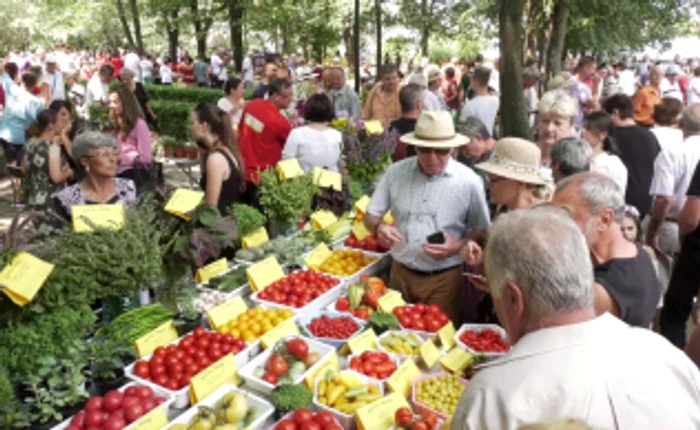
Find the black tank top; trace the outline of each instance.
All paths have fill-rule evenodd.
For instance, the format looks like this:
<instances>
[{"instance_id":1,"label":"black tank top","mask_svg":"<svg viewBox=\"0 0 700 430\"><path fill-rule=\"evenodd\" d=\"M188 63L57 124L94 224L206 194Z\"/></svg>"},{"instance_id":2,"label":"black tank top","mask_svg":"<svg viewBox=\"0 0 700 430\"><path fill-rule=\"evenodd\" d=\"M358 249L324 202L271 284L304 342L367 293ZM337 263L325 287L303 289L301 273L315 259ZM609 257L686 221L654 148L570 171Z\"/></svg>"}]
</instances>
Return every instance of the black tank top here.
<instances>
[{"instance_id":1,"label":"black tank top","mask_svg":"<svg viewBox=\"0 0 700 430\"><path fill-rule=\"evenodd\" d=\"M231 155L229 155L224 149L216 149L215 152L219 152L224 156L228 163L230 171L229 178L222 183L221 189L217 206L222 215L226 215L229 211L230 206L235 203L240 201L242 193L241 190L241 175L239 170ZM206 162L204 168L200 181L201 189L206 192L207 182Z\"/></svg>"}]
</instances>

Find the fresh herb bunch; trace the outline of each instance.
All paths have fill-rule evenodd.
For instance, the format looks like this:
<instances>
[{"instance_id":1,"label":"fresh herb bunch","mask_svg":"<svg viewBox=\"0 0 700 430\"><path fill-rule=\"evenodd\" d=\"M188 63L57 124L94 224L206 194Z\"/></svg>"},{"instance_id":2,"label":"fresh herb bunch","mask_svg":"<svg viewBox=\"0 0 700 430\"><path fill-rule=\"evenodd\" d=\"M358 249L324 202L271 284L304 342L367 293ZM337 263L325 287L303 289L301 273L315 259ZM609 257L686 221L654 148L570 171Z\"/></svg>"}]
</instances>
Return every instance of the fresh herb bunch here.
<instances>
[{"instance_id":1,"label":"fresh herb bunch","mask_svg":"<svg viewBox=\"0 0 700 430\"><path fill-rule=\"evenodd\" d=\"M301 408L313 408L313 395L309 389L302 384L291 385L289 384L284 384L276 387L271 394L272 401L276 411L279 415L283 415L289 412L297 410Z\"/></svg>"},{"instance_id":2,"label":"fresh herb bunch","mask_svg":"<svg viewBox=\"0 0 700 430\"><path fill-rule=\"evenodd\" d=\"M230 210L231 214L235 217L237 224L239 237L241 238L253 233L261 227L265 225L266 219L262 213L256 209L246 204L234 204Z\"/></svg>"},{"instance_id":3,"label":"fresh herb bunch","mask_svg":"<svg viewBox=\"0 0 700 430\"><path fill-rule=\"evenodd\" d=\"M125 367L126 361L136 357L136 352L131 342L123 338L116 338L105 336L95 336L90 343L89 348L89 359L92 366L92 375L98 379L107 380L113 379L121 375L118 373Z\"/></svg>"},{"instance_id":4,"label":"fresh herb bunch","mask_svg":"<svg viewBox=\"0 0 700 430\"><path fill-rule=\"evenodd\" d=\"M310 214L312 210L312 199L319 193L319 189L314 183L312 175L308 174L298 176L282 181L273 169L269 169L260 172L260 202L266 215L271 219L276 219L284 225L290 225L298 222L301 218Z\"/></svg>"},{"instance_id":5,"label":"fresh herb bunch","mask_svg":"<svg viewBox=\"0 0 700 430\"><path fill-rule=\"evenodd\" d=\"M394 150L399 132L386 130L381 133L373 134L368 134L361 123L356 124L349 120L347 126L341 130L343 134L343 144L344 158L351 178L363 183L370 183L376 181L383 172L387 169L391 162L391 156Z\"/></svg>"},{"instance_id":6,"label":"fresh herb bunch","mask_svg":"<svg viewBox=\"0 0 700 430\"><path fill-rule=\"evenodd\" d=\"M328 210L334 213L338 218L346 212L350 210L351 206L348 180L345 177L342 183L342 191L337 191L331 188L321 187L319 193L313 200L313 210Z\"/></svg>"},{"instance_id":7,"label":"fresh herb bunch","mask_svg":"<svg viewBox=\"0 0 700 430\"><path fill-rule=\"evenodd\" d=\"M109 324L98 331L97 335L116 339L123 339L132 344L139 338L173 318L176 313L159 303L136 308L121 314L113 320Z\"/></svg>"}]
</instances>

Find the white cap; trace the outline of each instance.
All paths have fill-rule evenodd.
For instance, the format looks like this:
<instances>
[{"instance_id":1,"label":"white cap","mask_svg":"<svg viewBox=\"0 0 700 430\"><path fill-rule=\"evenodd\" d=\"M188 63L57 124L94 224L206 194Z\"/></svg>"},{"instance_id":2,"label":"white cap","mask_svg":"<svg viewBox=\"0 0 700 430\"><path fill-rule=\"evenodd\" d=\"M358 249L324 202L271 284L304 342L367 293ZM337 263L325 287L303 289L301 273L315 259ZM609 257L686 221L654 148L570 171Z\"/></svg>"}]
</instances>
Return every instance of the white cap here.
<instances>
[{"instance_id":1,"label":"white cap","mask_svg":"<svg viewBox=\"0 0 700 430\"><path fill-rule=\"evenodd\" d=\"M420 73L415 73L410 76L408 83L411 84L416 84L419 86L424 88L427 87L427 80L424 74Z\"/></svg>"},{"instance_id":2,"label":"white cap","mask_svg":"<svg viewBox=\"0 0 700 430\"><path fill-rule=\"evenodd\" d=\"M680 75L681 73L680 67L676 64L671 64L667 67L666 71L666 75Z\"/></svg>"},{"instance_id":3,"label":"white cap","mask_svg":"<svg viewBox=\"0 0 700 430\"><path fill-rule=\"evenodd\" d=\"M45 63L48 64L53 63L54 65L57 61L56 62L56 57L52 54L47 54L45 58Z\"/></svg>"}]
</instances>

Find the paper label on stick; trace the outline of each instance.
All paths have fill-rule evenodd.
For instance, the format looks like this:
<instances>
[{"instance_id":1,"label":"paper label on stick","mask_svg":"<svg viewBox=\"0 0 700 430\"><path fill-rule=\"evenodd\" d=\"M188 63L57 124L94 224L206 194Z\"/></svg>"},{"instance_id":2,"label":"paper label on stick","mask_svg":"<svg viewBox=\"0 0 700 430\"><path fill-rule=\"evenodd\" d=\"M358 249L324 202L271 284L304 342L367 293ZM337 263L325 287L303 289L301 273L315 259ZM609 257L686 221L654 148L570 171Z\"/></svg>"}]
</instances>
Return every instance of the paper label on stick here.
<instances>
[{"instance_id":1,"label":"paper label on stick","mask_svg":"<svg viewBox=\"0 0 700 430\"><path fill-rule=\"evenodd\" d=\"M314 269L319 268L332 254L332 252L328 246L324 243L320 243L313 251L309 253L305 260L308 267Z\"/></svg>"},{"instance_id":2,"label":"paper label on stick","mask_svg":"<svg viewBox=\"0 0 700 430\"><path fill-rule=\"evenodd\" d=\"M384 130L381 122L377 120L371 120L373 121L368 121L364 122L365 129L368 135L375 134L381 134Z\"/></svg>"},{"instance_id":3,"label":"paper label on stick","mask_svg":"<svg viewBox=\"0 0 700 430\"><path fill-rule=\"evenodd\" d=\"M123 227L124 221L124 206L121 204L97 204L93 205L77 205L71 207L73 231L77 233L88 232L93 232L93 226L101 228L106 228L115 230L119 230Z\"/></svg>"},{"instance_id":4,"label":"paper label on stick","mask_svg":"<svg viewBox=\"0 0 700 430\"><path fill-rule=\"evenodd\" d=\"M5 266L0 274L0 288L4 287L2 290L17 306L23 306L31 302L39 290L47 280L54 268L54 265L46 262L26 252L20 252Z\"/></svg>"},{"instance_id":5,"label":"paper label on stick","mask_svg":"<svg viewBox=\"0 0 700 430\"><path fill-rule=\"evenodd\" d=\"M450 321L438 331L438 337L442 346L445 351L449 351L455 344L455 330L453 325L451 321Z\"/></svg>"},{"instance_id":6,"label":"paper label on stick","mask_svg":"<svg viewBox=\"0 0 700 430\"><path fill-rule=\"evenodd\" d=\"M199 284L207 281L211 279L220 275L228 270L228 263L225 257L220 259L205 266L197 270L196 275L196 282Z\"/></svg>"},{"instance_id":7,"label":"paper label on stick","mask_svg":"<svg viewBox=\"0 0 700 430\"><path fill-rule=\"evenodd\" d=\"M221 386L227 383L238 385L240 382L238 371L234 355L229 353L192 378L190 384L190 396L193 405L197 403L208 396Z\"/></svg>"},{"instance_id":8,"label":"paper label on stick","mask_svg":"<svg viewBox=\"0 0 700 430\"><path fill-rule=\"evenodd\" d=\"M393 309L399 306L403 306L406 304L402 297L400 293L396 291L389 291L378 299L378 307L380 311L390 313L394 310Z\"/></svg>"},{"instance_id":9,"label":"paper label on stick","mask_svg":"<svg viewBox=\"0 0 700 430\"><path fill-rule=\"evenodd\" d=\"M371 232L367 229L363 221L358 221L360 222L355 222L353 225L352 232L356 239L361 241L370 236L371 236Z\"/></svg>"},{"instance_id":10,"label":"paper label on stick","mask_svg":"<svg viewBox=\"0 0 700 430\"><path fill-rule=\"evenodd\" d=\"M324 169L321 173L318 179L318 186L324 188L330 188L336 191L342 191L342 176L340 173Z\"/></svg>"},{"instance_id":11,"label":"paper label on stick","mask_svg":"<svg viewBox=\"0 0 700 430\"><path fill-rule=\"evenodd\" d=\"M241 296L238 296L233 299L219 305L207 311L208 320L213 328L217 329L230 321L248 309Z\"/></svg>"},{"instance_id":12,"label":"paper label on stick","mask_svg":"<svg viewBox=\"0 0 700 430\"><path fill-rule=\"evenodd\" d=\"M422 344L419 350L421 358L428 368L432 368L440 356L440 352L431 339L429 339L423 344Z\"/></svg>"},{"instance_id":13,"label":"paper label on stick","mask_svg":"<svg viewBox=\"0 0 700 430\"><path fill-rule=\"evenodd\" d=\"M355 203L354 208L355 212L358 216L363 215L366 213L369 204L371 200L369 196L365 195L364 195Z\"/></svg>"},{"instance_id":14,"label":"paper label on stick","mask_svg":"<svg viewBox=\"0 0 700 430\"><path fill-rule=\"evenodd\" d=\"M279 162L276 167L281 180L285 180L290 179L294 177L304 175L304 172L300 165L299 161L296 159L287 159Z\"/></svg>"},{"instance_id":15,"label":"paper label on stick","mask_svg":"<svg viewBox=\"0 0 700 430\"><path fill-rule=\"evenodd\" d=\"M252 290L255 292L262 290L274 282L284 277L284 273L275 256L273 255L246 269L246 274Z\"/></svg>"},{"instance_id":16,"label":"paper label on stick","mask_svg":"<svg viewBox=\"0 0 700 430\"><path fill-rule=\"evenodd\" d=\"M158 347L167 345L178 339L178 334L175 328L172 320L170 320L135 341L135 347L141 358L149 355Z\"/></svg>"},{"instance_id":17,"label":"paper label on stick","mask_svg":"<svg viewBox=\"0 0 700 430\"><path fill-rule=\"evenodd\" d=\"M167 203L164 209L167 212L189 221L191 218L188 214L193 211L194 211L204 198L205 192L181 188L178 188L173 194Z\"/></svg>"},{"instance_id":18,"label":"paper label on stick","mask_svg":"<svg viewBox=\"0 0 700 430\"><path fill-rule=\"evenodd\" d=\"M440 359L440 363L443 368L456 374L464 371L473 361L473 356L466 351L460 348L454 348L444 356Z\"/></svg>"},{"instance_id":19,"label":"paper label on stick","mask_svg":"<svg viewBox=\"0 0 700 430\"><path fill-rule=\"evenodd\" d=\"M244 249L256 248L263 245L269 241L269 237L265 227L261 227L254 232L242 238L242 245Z\"/></svg>"},{"instance_id":20,"label":"paper label on stick","mask_svg":"<svg viewBox=\"0 0 700 430\"><path fill-rule=\"evenodd\" d=\"M319 210L311 215L311 222L315 230L322 230L327 228L339 220L337 218L331 211L325 210Z\"/></svg>"},{"instance_id":21,"label":"paper label on stick","mask_svg":"<svg viewBox=\"0 0 700 430\"><path fill-rule=\"evenodd\" d=\"M348 347L352 354L358 354L366 350L375 349L377 344L377 338L375 333L373 329L369 329L351 339L347 343Z\"/></svg>"},{"instance_id":22,"label":"paper label on stick","mask_svg":"<svg viewBox=\"0 0 700 430\"><path fill-rule=\"evenodd\" d=\"M299 329L296 324L293 318L290 318L280 323L272 329L267 332L260 337L261 344L264 349L270 348L276 344L279 340L288 335L299 335Z\"/></svg>"},{"instance_id":23,"label":"paper label on stick","mask_svg":"<svg viewBox=\"0 0 700 430\"><path fill-rule=\"evenodd\" d=\"M395 411L402 407L410 407L404 396L399 393L392 393L368 405L361 407L356 414L356 418L359 428L366 430L387 430L395 424L394 419Z\"/></svg>"},{"instance_id":24,"label":"paper label on stick","mask_svg":"<svg viewBox=\"0 0 700 430\"><path fill-rule=\"evenodd\" d=\"M409 358L401 364L393 374L388 378L387 383L392 392L399 393L406 397L408 397L411 393L413 380L421 376L421 372L418 368L413 360Z\"/></svg>"}]
</instances>

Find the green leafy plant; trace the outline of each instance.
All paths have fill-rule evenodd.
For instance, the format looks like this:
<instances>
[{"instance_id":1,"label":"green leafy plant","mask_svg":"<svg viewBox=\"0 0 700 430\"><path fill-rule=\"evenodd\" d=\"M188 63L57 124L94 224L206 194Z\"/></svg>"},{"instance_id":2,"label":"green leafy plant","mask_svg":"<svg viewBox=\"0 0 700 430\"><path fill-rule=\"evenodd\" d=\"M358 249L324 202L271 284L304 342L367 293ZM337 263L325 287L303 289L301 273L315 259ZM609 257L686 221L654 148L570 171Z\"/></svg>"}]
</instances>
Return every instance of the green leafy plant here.
<instances>
[{"instance_id":1,"label":"green leafy plant","mask_svg":"<svg viewBox=\"0 0 700 430\"><path fill-rule=\"evenodd\" d=\"M171 319L175 316L175 312L160 303L155 303L150 305L139 307L123 313L114 319L107 325L97 331L97 335L107 337L126 340L129 344L133 344L137 339Z\"/></svg>"},{"instance_id":2,"label":"green leafy plant","mask_svg":"<svg viewBox=\"0 0 700 430\"><path fill-rule=\"evenodd\" d=\"M229 212L233 214L236 220L238 229L239 237L244 237L254 232L266 224L266 217L256 209L246 204L233 204Z\"/></svg>"},{"instance_id":3,"label":"green leafy plant","mask_svg":"<svg viewBox=\"0 0 700 430\"><path fill-rule=\"evenodd\" d=\"M89 360L91 364L92 375L98 379L107 380L113 379L120 376L119 371L125 367L126 361L137 356L132 343L127 339L122 337L96 336L92 338L89 347Z\"/></svg>"},{"instance_id":4,"label":"green leafy plant","mask_svg":"<svg viewBox=\"0 0 700 430\"><path fill-rule=\"evenodd\" d=\"M201 318L201 313L194 307L194 300L198 297L199 293L194 287L194 281L190 278L191 286L180 288L180 293L178 299L178 305L182 319L189 321L195 321Z\"/></svg>"},{"instance_id":5,"label":"green leafy plant","mask_svg":"<svg viewBox=\"0 0 700 430\"><path fill-rule=\"evenodd\" d=\"M165 135L171 136L179 141L185 141L189 139L189 129L184 125L189 122L191 113L199 103L188 102L180 100L175 101L171 100L159 100L155 99L150 101L151 107L158 118L158 122L161 132Z\"/></svg>"},{"instance_id":6,"label":"green leafy plant","mask_svg":"<svg viewBox=\"0 0 700 430\"><path fill-rule=\"evenodd\" d=\"M282 181L273 169L268 169L260 172L260 202L266 215L271 219L275 219L284 225L290 225L300 220L311 213L313 199L319 192L317 185L315 185L311 174L302 175Z\"/></svg>"}]
</instances>

